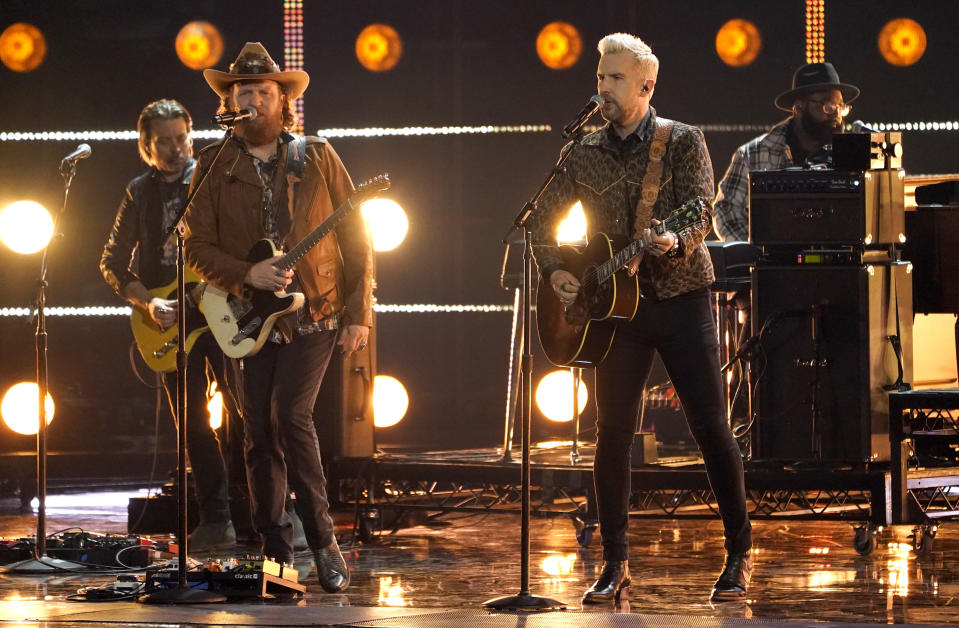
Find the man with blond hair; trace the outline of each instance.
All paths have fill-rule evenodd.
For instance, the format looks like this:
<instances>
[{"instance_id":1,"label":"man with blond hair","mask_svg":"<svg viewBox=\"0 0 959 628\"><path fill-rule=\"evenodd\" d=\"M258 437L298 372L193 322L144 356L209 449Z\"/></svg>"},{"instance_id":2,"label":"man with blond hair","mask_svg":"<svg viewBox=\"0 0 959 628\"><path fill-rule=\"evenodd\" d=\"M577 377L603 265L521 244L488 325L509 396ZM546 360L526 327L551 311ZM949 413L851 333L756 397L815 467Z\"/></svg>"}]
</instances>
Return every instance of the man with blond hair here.
<instances>
[{"instance_id":1,"label":"man with blond hair","mask_svg":"<svg viewBox=\"0 0 959 628\"><path fill-rule=\"evenodd\" d=\"M630 584L627 535L632 447L642 396L655 352L659 353L682 402L689 426L702 452L706 471L724 523L726 563L711 593L712 600L740 599L745 595L751 572L751 530L747 515L742 459L725 417L716 329L711 316L709 288L715 277L704 239L712 227L712 168L703 135L700 129L658 116L650 101L658 79L659 61L645 41L625 33L605 36L598 45L597 91L603 102L600 110L607 125L563 149L572 150L564 170L543 196L533 224L534 253L541 273L564 305L572 305L580 292L580 279L568 271L556 246L555 228L574 201L582 201L590 236L600 232L643 241L644 248L622 271L636 276L642 297L633 320L620 322L605 360L596 369L597 438L594 477L604 561L599 579L584 593L584 604L618 599ZM658 232L654 227L686 202L698 199L707 209L698 221L678 232Z\"/></svg>"}]
</instances>

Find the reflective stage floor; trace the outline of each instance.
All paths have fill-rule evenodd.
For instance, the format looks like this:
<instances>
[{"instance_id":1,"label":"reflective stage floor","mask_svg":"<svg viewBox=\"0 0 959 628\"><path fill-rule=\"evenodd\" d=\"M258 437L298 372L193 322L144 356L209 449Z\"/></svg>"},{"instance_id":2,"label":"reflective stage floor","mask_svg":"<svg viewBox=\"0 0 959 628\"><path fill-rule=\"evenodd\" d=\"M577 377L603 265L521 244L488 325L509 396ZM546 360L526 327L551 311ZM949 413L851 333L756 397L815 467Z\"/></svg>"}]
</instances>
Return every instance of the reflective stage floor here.
<instances>
[{"instance_id":1,"label":"reflective stage floor","mask_svg":"<svg viewBox=\"0 0 959 628\"><path fill-rule=\"evenodd\" d=\"M344 595L327 595L309 575L305 595L298 601L259 601L193 606L142 605L131 601L71 602L66 597L81 588L103 586L116 580L115 574L59 573L50 576L0 575L0 622L18 626L163 625L480 626L685 626L760 625L793 626L882 623L917 625L959 625L959 524L942 523L930 550L918 556L912 549L909 527L887 528L877 533L875 551L862 557L853 548L854 529L850 523L773 520L754 521L755 563L753 583L746 603L709 604L708 594L723 561L720 521L645 519L630 522L632 585L628 601L615 605L582 608L578 600L602 566L598 535L585 550L577 545L574 527L569 518L532 519L530 581L532 593L565 602L569 611L533 614L486 614L481 603L490 598L520 592L519 544L520 517L510 514L482 515L449 514L419 526L381 533L368 545L352 542L352 512L337 513L337 531L352 571L352 585ZM105 533L126 533L128 492L99 492L48 496L47 533L69 528ZM17 513L17 499L0 501L0 536L8 539L35 534L35 516ZM302 573L313 567L310 553L298 553L296 565ZM217 554L221 558L256 551L249 546Z\"/></svg>"}]
</instances>

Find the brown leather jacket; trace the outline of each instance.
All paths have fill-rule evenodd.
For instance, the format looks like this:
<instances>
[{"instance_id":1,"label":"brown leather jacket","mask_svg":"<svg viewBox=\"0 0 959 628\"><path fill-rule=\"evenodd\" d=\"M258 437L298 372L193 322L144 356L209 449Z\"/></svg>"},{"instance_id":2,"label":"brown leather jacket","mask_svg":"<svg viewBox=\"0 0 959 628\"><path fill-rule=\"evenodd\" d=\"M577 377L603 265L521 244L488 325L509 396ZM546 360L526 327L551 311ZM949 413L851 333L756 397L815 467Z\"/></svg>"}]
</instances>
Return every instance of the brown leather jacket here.
<instances>
[{"instance_id":1,"label":"brown leather jacket","mask_svg":"<svg viewBox=\"0 0 959 628\"><path fill-rule=\"evenodd\" d=\"M261 222L263 185L251 158L234 138L224 149L207 180L197 194L186 214L185 252L187 261L205 280L237 296L243 296L245 278L253 263L245 260L251 247L266 236ZM333 232L325 237L296 264L294 271L307 298L312 319L317 321L338 314L341 326L354 324L372 326L373 257L370 239L359 209L345 218ZM302 180L286 170L286 156L291 136L283 134L277 167L283 169L285 194L289 200L294 196L294 183L298 184L290 234L283 248L289 250L349 198L354 189L348 173L338 155L324 138L308 137ZM193 185L197 184L214 157L218 143L200 151Z\"/></svg>"}]
</instances>

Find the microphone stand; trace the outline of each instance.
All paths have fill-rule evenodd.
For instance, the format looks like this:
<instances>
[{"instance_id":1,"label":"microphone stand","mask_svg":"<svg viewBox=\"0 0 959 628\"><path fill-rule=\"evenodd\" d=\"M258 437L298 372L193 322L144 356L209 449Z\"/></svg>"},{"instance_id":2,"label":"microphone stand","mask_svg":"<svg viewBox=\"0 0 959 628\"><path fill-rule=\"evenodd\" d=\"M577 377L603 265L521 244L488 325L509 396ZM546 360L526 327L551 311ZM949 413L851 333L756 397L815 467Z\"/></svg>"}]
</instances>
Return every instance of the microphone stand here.
<instances>
[{"instance_id":1,"label":"microphone stand","mask_svg":"<svg viewBox=\"0 0 959 628\"><path fill-rule=\"evenodd\" d=\"M576 130L572 135L572 142L536 192L523 206L503 240L504 244L508 242L510 234L516 229L522 229L524 236L523 262L521 336L524 340L522 347L521 366L522 387L521 392L522 455L521 466L521 575L520 592L516 595L498 597L485 601L482 605L493 610L528 611L561 610L566 608L566 604L552 599L531 595L529 588L530 530L530 441L532 406L532 358L530 337L531 323L532 255L532 233L527 221L537 209L538 201L557 175L563 171L566 162L582 139L582 131Z\"/></svg>"},{"instance_id":2,"label":"microphone stand","mask_svg":"<svg viewBox=\"0 0 959 628\"><path fill-rule=\"evenodd\" d=\"M37 574L46 574L57 571L69 571L87 569L85 564L50 557L46 555L46 515L45 511L46 487L47 428L45 402L49 387L48 382L48 363L47 359L48 339L46 325L45 308L47 280L47 260L51 242L57 235L61 217L65 214L70 187L76 172L76 159L62 161L60 170L64 180L64 194L63 205L55 218L51 239L44 248L37 283L36 303L37 317L35 336L36 366L39 404L38 409L37 458L37 495L38 501L36 541L32 558L10 564L0 569L4 573Z\"/></svg>"},{"instance_id":3,"label":"microphone stand","mask_svg":"<svg viewBox=\"0 0 959 628\"><path fill-rule=\"evenodd\" d=\"M180 227L183 216L207 178L233 134L233 129L231 125L226 131L222 141L209 165L191 191L161 242L166 242L175 232L177 245L177 324L178 328L176 361L177 369L176 395L177 455L177 528L176 532L177 548L177 584L175 588L155 590L137 599L141 602L159 604L188 604L226 602L226 596L211 591L189 587L187 580L187 507L186 440L188 415L186 401L187 363L185 319L185 306L184 241Z\"/></svg>"}]
</instances>

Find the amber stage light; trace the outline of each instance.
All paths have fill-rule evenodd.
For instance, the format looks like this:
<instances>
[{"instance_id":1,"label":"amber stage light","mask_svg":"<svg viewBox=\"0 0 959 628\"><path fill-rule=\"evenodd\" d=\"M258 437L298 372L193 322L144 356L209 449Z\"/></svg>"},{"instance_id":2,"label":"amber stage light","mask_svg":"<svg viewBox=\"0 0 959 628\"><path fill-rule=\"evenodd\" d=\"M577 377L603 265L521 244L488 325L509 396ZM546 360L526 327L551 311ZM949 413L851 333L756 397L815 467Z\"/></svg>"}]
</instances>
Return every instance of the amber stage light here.
<instances>
[{"instance_id":1,"label":"amber stage light","mask_svg":"<svg viewBox=\"0 0 959 628\"><path fill-rule=\"evenodd\" d=\"M753 23L742 19L734 19L726 22L717 32L715 42L716 52L723 62L730 66L739 67L748 65L754 61L758 55L762 45L761 37L757 28Z\"/></svg>"},{"instance_id":2,"label":"amber stage light","mask_svg":"<svg viewBox=\"0 0 959 628\"><path fill-rule=\"evenodd\" d=\"M39 388L35 382L21 382L8 389L0 403L0 413L5 424L16 433L24 435L35 435L39 429ZM48 426L51 422L55 412L55 406L49 391L44 398L45 419Z\"/></svg>"},{"instance_id":3,"label":"amber stage light","mask_svg":"<svg viewBox=\"0 0 959 628\"><path fill-rule=\"evenodd\" d=\"M879 33L878 40L878 47L881 54L888 63L898 66L908 66L917 62L923 55L926 49L927 42L926 33L920 24L910 18L898 18L888 22Z\"/></svg>"},{"instance_id":4,"label":"amber stage light","mask_svg":"<svg viewBox=\"0 0 959 628\"><path fill-rule=\"evenodd\" d=\"M537 36L536 43L537 54L544 65L555 70L567 69L575 64L580 56L582 49L582 40L578 31L573 25L563 22L552 22L543 27Z\"/></svg>"},{"instance_id":5,"label":"amber stage light","mask_svg":"<svg viewBox=\"0 0 959 628\"><path fill-rule=\"evenodd\" d=\"M383 72L391 70L398 62L402 54L402 39L395 29L385 24L371 24L363 29L356 39L355 52L358 61L367 69L374 72Z\"/></svg>"},{"instance_id":6,"label":"amber stage light","mask_svg":"<svg viewBox=\"0 0 959 628\"><path fill-rule=\"evenodd\" d=\"M11 70L18 72L29 72L40 66L46 56L46 44L44 36L39 29L29 23L14 23L5 29L0 36L0 61Z\"/></svg>"},{"instance_id":7,"label":"amber stage light","mask_svg":"<svg viewBox=\"0 0 959 628\"><path fill-rule=\"evenodd\" d=\"M192 21L183 26L178 33L175 42L175 48L177 55L183 64L194 70L202 70L212 67L217 64L223 52L223 39L218 29L213 25L204 21Z\"/></svg>"}]
</instances>

